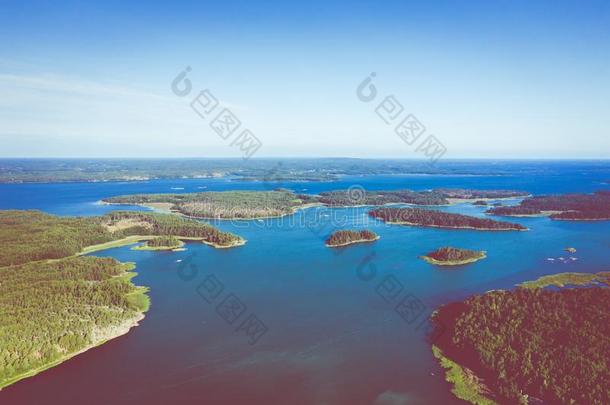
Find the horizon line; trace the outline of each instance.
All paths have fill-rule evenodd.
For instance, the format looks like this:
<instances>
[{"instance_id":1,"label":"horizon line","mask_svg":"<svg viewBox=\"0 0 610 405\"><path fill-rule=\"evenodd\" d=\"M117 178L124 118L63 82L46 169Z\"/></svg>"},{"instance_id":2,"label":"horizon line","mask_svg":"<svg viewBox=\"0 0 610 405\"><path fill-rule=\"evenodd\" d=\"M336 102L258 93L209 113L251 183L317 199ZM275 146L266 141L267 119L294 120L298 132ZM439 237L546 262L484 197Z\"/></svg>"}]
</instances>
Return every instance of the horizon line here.
<instances>
[{"instance_id":1,"label":"horizon line","mask_svg":"<svg viewBox=\"0 0 610 405\"><path fill-rule=\"evenodd\" d=\"M147 157L127 156L123 157L103 156L42 156L0 156L0 160L22 159L29 160L67 160L74 159L121 160L239 160L245 162L249 160L297 159L302 159L319 160L323 159L366 160L393 160L416 161L424 163L430 160L426 158L416 157L365 157L343 156L290 156L269 156L253 157L245 160L241 157L229 156L214 157L196 156L172 157L153 156ZM514 161L521 160L577 160L600 161L610 160L610 157L514 157L456 157L439 159L436 163L447 161L474 160Z\"/></svg>"}]
</instances>

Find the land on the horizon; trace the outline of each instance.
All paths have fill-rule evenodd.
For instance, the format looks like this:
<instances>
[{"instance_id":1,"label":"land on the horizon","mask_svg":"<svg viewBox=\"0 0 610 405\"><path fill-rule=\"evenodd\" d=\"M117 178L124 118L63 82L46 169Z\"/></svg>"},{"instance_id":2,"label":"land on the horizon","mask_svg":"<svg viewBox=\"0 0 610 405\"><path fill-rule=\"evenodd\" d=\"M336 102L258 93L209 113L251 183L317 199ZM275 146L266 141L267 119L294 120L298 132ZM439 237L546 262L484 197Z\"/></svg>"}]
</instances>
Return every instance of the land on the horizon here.
<instances>
[{"instance_id":1,"label":"land on the horizon","mask_svg":"<svg viewBox=\"0 0 610 405\"><path fill-rule=\"evenodd\" d=\"M223 177L241 181L286 183L310 181L334 182L344 176L383 175L451 175L474 176L504 176L511 175L513 166L522 162L533 162L531 166L519 168L525 173L536 173L537 165L549 163L545 160L521 159L444 159L431 166L427 159L315 158L255 158L245 161L239 158L175 158L169 159L137 158L0 158L0 183L102 182L123 181L146 181L158 179L202 179ZM591 159L586 161L593 166L607 164L608 160ZM494 162L493 168L482 170L480 162Z\"/></svg>"}]
</instances>

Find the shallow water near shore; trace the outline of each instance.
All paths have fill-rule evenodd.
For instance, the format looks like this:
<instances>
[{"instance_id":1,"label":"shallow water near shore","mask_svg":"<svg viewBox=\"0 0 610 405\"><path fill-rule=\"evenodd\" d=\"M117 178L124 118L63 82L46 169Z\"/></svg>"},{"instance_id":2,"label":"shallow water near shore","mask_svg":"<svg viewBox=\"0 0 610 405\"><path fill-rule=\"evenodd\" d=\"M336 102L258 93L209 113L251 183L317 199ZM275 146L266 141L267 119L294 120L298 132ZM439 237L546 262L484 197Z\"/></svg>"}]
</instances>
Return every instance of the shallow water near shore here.
<instances>
[{"instance_id":1,"label":"shallow water near shore","mask_svg":"<svg viewBox=\"0 0 610 405\"><path fill-rule=\"evenodd\" d=\"M609 270L610 221L594 222L553 221L544 217L502 219L531 228L526 232L484 232L469 230L427 229L386 224L368 219L367 208L309 208L289 217L252 221L214 221L216 226L243 236L248 244L232 249L217 249L190 241L181 252L132 251L129 246L93 253L137 263L135 284L149 286L152 305L144 320L129 333L53 368L0 391L0 404L85 403L94 404L177 403L234 404L377 404L396 403L423 404L458 404L433 357L421 321L440 304L493 289L511 288L514 284L557 272L596 272ZM455 187L485 189L520 189L534 194L610 190L602 181L610 178L610 167L554 163L522 176L516 163L513 176L351 176L332 183L276 183L242 182L223 179L165 180L134 183L39 184L0 185L0 208L38 209L61 215L98 215L120 207L95 204L103 197L141 192L177 192L170 188L183 187L185 192L212 190L289 188L308 193L345 188L355 184L371 189ZM487 259L454 268L436 268L417 257L445 245L487 251ZM324 247L324 237L337 228L369 228L380 236L379 241L335 249ZM242 303L243 314L232 322L225 320L216 308L231 295ZM240 324L253 314L269 329L253 345ZM486 208L464 203L440 208L447 211L482 216ZM206 295L202 283L212 277L224 287L214 299ZM573 255L563 250L568 246L577 248ZM557 260L572 256L578 260Z\"/></svg>"}]
</instances>

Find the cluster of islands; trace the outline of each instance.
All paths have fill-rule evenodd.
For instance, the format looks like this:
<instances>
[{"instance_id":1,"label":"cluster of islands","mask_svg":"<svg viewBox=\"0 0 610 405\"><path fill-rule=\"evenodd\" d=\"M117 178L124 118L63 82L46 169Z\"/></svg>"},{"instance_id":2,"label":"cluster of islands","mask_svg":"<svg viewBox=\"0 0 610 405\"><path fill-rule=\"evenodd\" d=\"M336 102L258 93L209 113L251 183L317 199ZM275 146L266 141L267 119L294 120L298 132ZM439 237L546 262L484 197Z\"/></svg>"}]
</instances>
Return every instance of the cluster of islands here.
<instances>
[{"instance_id":1,"label":"cluster of islands","mask_svg":"<svg viewBox=\"0 0 610 405\"><path fill-rule=\"evenodd\" d=\"M137 244L139 250L181 250L186 240L204 243L216 248L233 248L247 243L241 236L221 231L199 219L256 219L291 215L301 209L316 206L342 207L368 205L370 218L393 225L485 231L523 231L528 229L519 224L484 217L449 213L433 208L459 202L487 207L488 201L521 198L520 204L512 206L492 206L486 214L497 216L549 215L554 220L610 220L610 192L532 197L526 192L507 190L470 190L458 189L367 191L355 202L347 190L328 191L316 195L298 194L284 188L271 191L238 191L173 194L143 194L109 197L102 201L107 204L142 205L162 212L114 211L99 217L58 217L38 211L0 211L0 326L0 343L0 388L43 371L108 340L126 333L141 321L150 304L146 288L132 284L134 264L84 254L114 247ZM610 348L606 341L610 330L610 273L561 273L522 283L511 291L493 291L443 306L436 311L432 322L442 332L432 345L432 351L446 370L456 396L474 404L532 403L610 403L608 388ZM444 246L420 256L429 263L440 266L459 266L486 258L485 251ZM326 247L335 248L378 241L380 236L368 229L335 231L325 241Z\"/></svg>"}]
</instances>

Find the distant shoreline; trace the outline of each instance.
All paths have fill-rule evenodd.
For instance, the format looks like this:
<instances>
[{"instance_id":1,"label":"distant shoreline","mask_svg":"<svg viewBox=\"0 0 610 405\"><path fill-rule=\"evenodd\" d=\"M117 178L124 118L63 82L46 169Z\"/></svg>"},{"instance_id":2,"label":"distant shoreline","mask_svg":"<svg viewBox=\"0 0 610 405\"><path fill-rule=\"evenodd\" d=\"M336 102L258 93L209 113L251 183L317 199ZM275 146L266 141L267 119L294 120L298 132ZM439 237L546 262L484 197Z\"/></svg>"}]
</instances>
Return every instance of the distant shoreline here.
<instances>
[{"instance_id":1,"label":"distant shoreline","mask_svg":"<svg viewBox=\"0 0 610 405\"><path fill-rule=\"evenodd\" d=\"M431 228L454 229L459 229L457 230L463 229L467 230L488 231L529 231L529 228L522 229L508 228L481 228L469 226L462 226L458 227L456 226L434 225L427 225L408 222L402 222L404 221L399 222L383 221L383 222L394 225L406 225L416 227L421 227L425 228L429 227Z\"/></svg>"}]
</instances>

